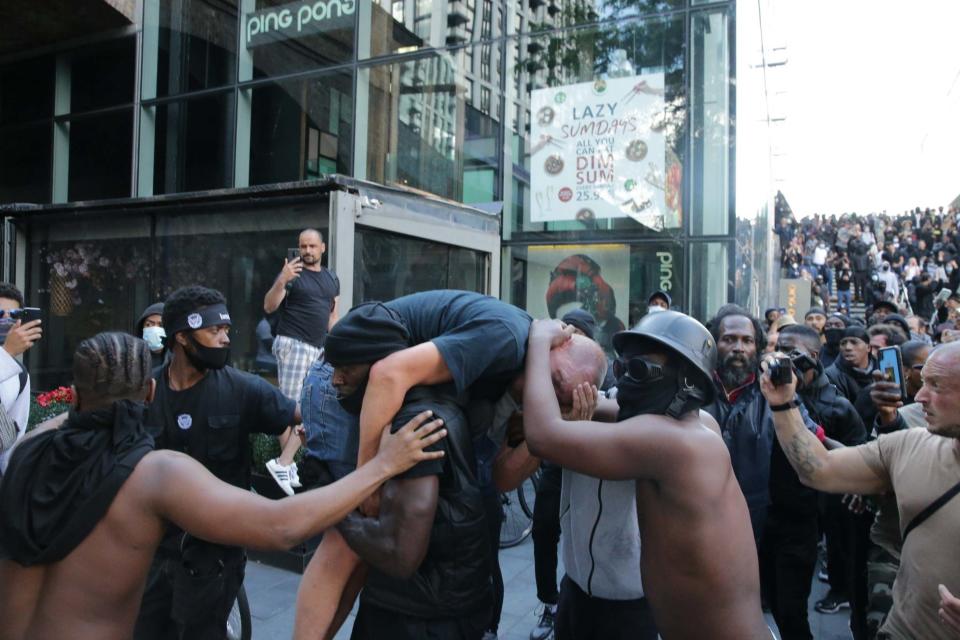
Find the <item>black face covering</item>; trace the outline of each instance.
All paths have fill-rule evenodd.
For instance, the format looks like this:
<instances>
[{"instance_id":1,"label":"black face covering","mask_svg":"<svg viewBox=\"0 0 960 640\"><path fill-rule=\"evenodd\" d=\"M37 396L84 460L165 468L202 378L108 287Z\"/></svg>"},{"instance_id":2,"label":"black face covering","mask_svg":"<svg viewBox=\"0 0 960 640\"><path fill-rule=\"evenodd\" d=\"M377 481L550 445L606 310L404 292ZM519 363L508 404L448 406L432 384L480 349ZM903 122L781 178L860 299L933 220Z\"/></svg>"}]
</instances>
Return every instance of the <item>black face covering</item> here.
<instances>
[{"instance_id":1,"label":"black face covering","mask_svg":"<svg viewBox=\"0 0 960 640\"><path fill-rule=\"evenodd\" d=\"M215 370L224 369L230 356L230 347L216 348L208 347L201 344L191 335L187 335L195 350L184 349L184 352L193 367L200 371L204 371L208 369Z\"/></svg>"},{"instance_id":2,"label":"black face covering","mask_svg":"<svg viewBox=\"0 0 960 640\"><path fill-rule=\"evenodd\" d=\"M618 420L624 420L633 416L647 414L664 415L679 391L679 387L676 377L667 378L662 376L638 380L626 373L617 380L617 400L619 407Z\"/></svg>"},{"instance_id":3,"label":"black face covering","mask_svg":"<svg viewBox=\"0 0 960 640\"><path fill-rule=\"evenodd\" d=\"M827 345L833 349L839 349L839 345L844 333L844 328L828 328L824 330L826 346Z\"/></svg>"},{"instance_id":4,"label":"black face covering","mask_svg":"<svg viewBox=\"0 0 960 640\"><path fill-rule=\"evenodd\" d=\"M343 409L352 415L359 416L361 412L364 396L369 378L366 378L357 389L348 395L344 396L338 396L337 399Z\"/></svg>"}]
</instances>

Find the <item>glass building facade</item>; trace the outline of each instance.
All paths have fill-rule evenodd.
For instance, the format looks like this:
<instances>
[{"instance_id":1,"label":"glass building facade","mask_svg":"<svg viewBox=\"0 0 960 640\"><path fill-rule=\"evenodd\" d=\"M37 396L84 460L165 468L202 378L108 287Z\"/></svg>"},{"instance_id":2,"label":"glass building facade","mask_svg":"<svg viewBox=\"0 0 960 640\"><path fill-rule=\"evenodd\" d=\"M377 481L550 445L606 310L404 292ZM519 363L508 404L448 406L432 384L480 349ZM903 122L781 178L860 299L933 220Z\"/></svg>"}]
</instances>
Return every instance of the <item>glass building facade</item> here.
<instances>
[{"instance_id":1,"label":"glass building facade","mask_svg":"<svg viewBox=\"0 0 960 640\"><path fill-rule=\"evenodd\" d=\"M160 216L150 209L158 198L173 204L186 193L254 193L266 203L283 190L279 185L320 180L331 173L496 212L501 223L496 269L447 245L442 221L431 235L357 228L354 249L384 272L354 286L350 303L436 286L478 288L545 317L582 305L597 316L604 340L645 314L648 295L660 288L672 296L675 307L704 320L731 300L756 310L771 287L768 146L758 4L731 0L56 0L66 13L50 12L48 31L22 38L15 48L0 45L0 204L37 203L44 212L67 206L72 213L61 222L20 212L6 229L21 255L4 259L5 271L34 295L53 297L60 265L81 253L116 266L98 291L123 292L126 313L217 266L197 263L197 256L248 255L250 263L229 268L261 273L260 260L291 243L289 230L320 224L279 197L266 227L260 209L168 211ZM257 305L276 269L246 280L234 293ZM399 261L417 261L426 275L399 283L390 268ZM56 25L72 9L107 15L98 24ZM29 6L22 1L0 11L8 30ZM95 218L76 219L86 201L98 201ZM74 290L74 306L90 299ZM103 206L103 201L124 201L120 209Z\"/></svg>"}]
</instances>

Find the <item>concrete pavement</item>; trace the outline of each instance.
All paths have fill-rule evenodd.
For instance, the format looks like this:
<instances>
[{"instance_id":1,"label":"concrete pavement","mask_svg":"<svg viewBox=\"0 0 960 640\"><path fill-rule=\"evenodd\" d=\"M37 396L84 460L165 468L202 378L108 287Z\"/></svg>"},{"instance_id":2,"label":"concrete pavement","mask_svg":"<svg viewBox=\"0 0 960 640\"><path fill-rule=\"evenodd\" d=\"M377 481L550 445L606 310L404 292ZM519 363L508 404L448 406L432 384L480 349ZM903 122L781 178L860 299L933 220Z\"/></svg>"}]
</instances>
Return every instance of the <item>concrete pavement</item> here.
<instances>
[{"instance_id":1,"label":"concrete pavement","mask_svg":"<svg viewBox=\"0 0 960 640\"><path fill-rule=\"evenodd\" d=\"M251 561L247 568L245 584L250 602L253 619L253 640L289 640L292 636L296 591L300 579L300 575ZM514 548L502 550L500 556L505 585L505 598L499 636L500 640L528 640L529 632L538 620L537 611L539 604L537 600L534 573L532 540L528 538L524 543ZM810 607L811 629L816 640L848 640L852 638L847 626L849 613L846 609L837 614L823 615L814 611L812 604L826 593L826 586L814 578ZM353 622L354 611L334 640L348 640Z\"/></svg>"}]
</instances>

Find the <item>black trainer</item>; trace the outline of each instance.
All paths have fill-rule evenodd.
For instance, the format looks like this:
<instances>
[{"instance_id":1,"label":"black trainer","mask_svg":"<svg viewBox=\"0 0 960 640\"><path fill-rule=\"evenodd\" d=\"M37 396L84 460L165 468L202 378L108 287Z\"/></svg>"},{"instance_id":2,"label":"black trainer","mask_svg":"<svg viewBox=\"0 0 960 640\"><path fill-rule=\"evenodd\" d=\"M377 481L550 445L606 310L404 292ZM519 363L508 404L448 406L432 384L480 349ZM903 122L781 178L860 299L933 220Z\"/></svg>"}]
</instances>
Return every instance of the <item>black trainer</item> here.
<instances>
[{"instance_id":1,"label":"black trainer","mask_svg":"<svg viewBox=\"0 0 960 640\"><path fill-rule=\"evenodd\" d=\"M531 632L529 636L530 640L548 640L553 638L556 614L556 605L544 605L542 613L538 624Z\"/></svg>"},{"instance_id":2,"label":"black trainer","mask_svg":"<svg viewBox=\"0 0 960 640\"><path fill-rule=\"evenodd\" d=\"M844 608L849 609L850 605L847 597L838 596L831 591L824 598L816 602L814 606L815 610L820 613L827 614L836 613Z\"/></svg>"}]
</instances>

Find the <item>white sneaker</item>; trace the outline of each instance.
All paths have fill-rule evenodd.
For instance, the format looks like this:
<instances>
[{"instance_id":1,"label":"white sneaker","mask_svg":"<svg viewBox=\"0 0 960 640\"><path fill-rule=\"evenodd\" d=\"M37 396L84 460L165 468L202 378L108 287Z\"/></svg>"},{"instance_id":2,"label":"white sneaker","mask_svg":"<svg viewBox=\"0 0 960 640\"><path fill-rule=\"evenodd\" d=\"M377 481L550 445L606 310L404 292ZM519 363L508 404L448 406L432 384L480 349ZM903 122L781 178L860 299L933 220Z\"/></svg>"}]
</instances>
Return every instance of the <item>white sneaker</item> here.
<instances>
[{"instance_id":1,"label":"white sneaker","mask_svg":"<svg viewBox=\"0 0 960 640\"><path fill-rule=\"evenodd\" d=\"M287 467L290 477L290 483L291 487L295 488L302 488L302 485L299 479L298 472L298 467L295 461Z\"/></svg>"},{"instance_id":2,"label":"white sneaker","mask_svg":"<svg viewBox=\"0 0 960 640\"><path fill-rule=\"evenodd\" d=\"M271 459L265 465L267 470L283 491L289 496L295 495L290 479L290 474L287 467L280 464L277 459Z\"/></svg>"}]
</instances>

